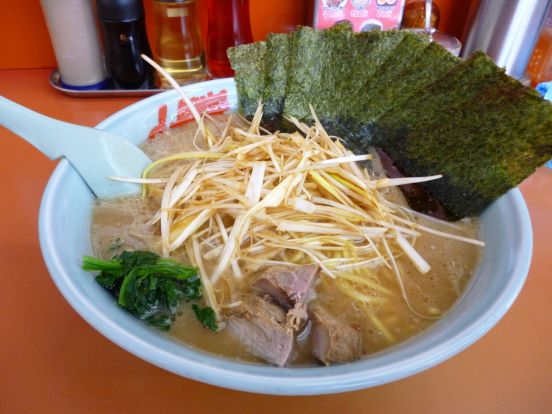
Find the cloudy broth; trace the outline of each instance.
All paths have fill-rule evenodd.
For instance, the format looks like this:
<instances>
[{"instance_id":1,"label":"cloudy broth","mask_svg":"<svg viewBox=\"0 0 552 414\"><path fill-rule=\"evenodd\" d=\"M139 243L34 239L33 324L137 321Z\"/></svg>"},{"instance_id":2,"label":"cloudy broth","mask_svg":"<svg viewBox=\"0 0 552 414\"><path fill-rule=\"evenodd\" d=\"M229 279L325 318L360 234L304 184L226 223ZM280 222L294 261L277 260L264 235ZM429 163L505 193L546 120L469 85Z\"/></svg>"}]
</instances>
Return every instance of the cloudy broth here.
<instances>
[{"instance_id":1,"label":"cloudy broth","mask_svg":"<svg viewBox=\"0 0 552 414\"><path fill-rule=\"evenodd\" d=\"M342 292L339 280L321 274L315 286L314 300L361 332L363 355L369 355L404 341L427 328L446 314L460 296L477 267L482 249L475 245L423 232L416 240L415 247L431 266L431 271L422 275L405 255L399 256L397 262L401 275L403 290L393 270L383 265L370 270L368 275L366 270L353 271L353 276L368 278L372 283L356 287L371 300L352 300ZM137 197L112 200L98 200L94 209L92 225L92 240L95 253L102 258L107 259L123 250L149 250L161 254L161 245L159 227L149 223L159 207L153 200ZM224 329L214 332L204 329L196 318L189 303L182 302L180 313L168 334L192 347L221 356L242 360L263 362L248 353L246 349ZM194 138L196 130L194 124L164 132L141 147L154 160L173 153L194 150L201 146ZM439 223L416 216L419 223L427 225L435 229L477 239L478 231L478 219L468 219L455 223ZM214 289L222 304L232 302L240 292L249 292L250 277L234 282L232 276L223 277ZM311 365L317 363L311 355L308 335L304 333L298 336L294 352L288 365ZM386 195L396 202L405 203L397 189L389 188ZM186 253L183 248L171 254L172 258L189 263ZM215 118L222 129L228 115L220 115ZM210 269L215 264L206 260L206 268Z\"/></svg>"}]
</instances>

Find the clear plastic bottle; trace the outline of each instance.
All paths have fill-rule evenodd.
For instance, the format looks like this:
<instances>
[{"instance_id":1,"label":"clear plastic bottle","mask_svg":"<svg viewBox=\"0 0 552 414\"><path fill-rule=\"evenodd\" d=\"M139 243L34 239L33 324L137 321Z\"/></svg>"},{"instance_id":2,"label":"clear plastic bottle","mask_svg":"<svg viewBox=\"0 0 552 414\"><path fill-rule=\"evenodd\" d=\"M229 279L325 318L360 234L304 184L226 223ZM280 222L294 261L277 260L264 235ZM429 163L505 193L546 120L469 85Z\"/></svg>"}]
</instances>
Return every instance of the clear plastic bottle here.
<instances>
[{"instance_id":1,"label":"clear plastic bottle","mask_svg":"<svg viewBox=\"0 0 552 414\"><path fill-rule=\"evenodd\" d=\"M205 78L205 68L203 44L198 22L196 0L156 0L153 2L157 37L157 61L163 68L181 84L195 82ZM157 76L155 81L160 88L169 86L163 77Z\"/></svg>"}]
</instances>

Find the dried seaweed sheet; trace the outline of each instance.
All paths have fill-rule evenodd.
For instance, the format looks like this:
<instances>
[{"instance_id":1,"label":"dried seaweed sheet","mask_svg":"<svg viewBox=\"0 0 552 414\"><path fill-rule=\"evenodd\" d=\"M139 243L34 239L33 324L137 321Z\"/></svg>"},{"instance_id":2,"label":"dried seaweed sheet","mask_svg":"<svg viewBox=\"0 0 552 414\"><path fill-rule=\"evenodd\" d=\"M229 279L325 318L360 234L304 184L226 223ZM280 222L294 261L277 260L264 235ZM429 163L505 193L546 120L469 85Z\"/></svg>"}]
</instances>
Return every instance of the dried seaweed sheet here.
<instances>
[{"instance_id":1,"label":"dried seaweed sheet","mask_svg":"<svg viewBox=\"0 0 552 414\"><path fill-rule=\"evenodd\" d=\"M364 153L369 146L373 144L374 127L379 125L379 119L386 116L393 118L403 115L416 117L426 114L433 116L432 108L427 108L423 105L431 106L437 103L437 99L442 99L441 106L451 105L452 101L458 100L463 101L467 100L471 95L466 95L451 93L454 88L463 85L468 88L474 87L479 91L483 86L484 82L488 77L483 76L476 86L473 82L476 77L469 74L473 67L472 61L477 61L485 58L483 53L478 52L465 62L459 59L440 46L434 43L430 43L416 60L397 77L395 86L393 90L382 90L377 97L381 101L379 113L372 110L368 116L360 120L352 117L349 123L351 132L344 136L350 148L356 153ZM495 73L499 74L500 70L495 67ZM407 111L413 109L414 114ZM477 92L472 90L472 94Z\"/></svg>"},{"instance_id":2,"label":"dried seaweed sheet","mask_svg":"<svg viewBox=\"0 0 552 414\"><path fill-rule=\"evenodd\" d=\"M416 59L408 64L401 72L397 74L389 88L380 88L378 92L378 99L382 108L387 108L386 110L391 110L407 100L430 84L457 65L463 61L452 54L437 43L431 42L416 58ZM373 117L372 122L376 120L380 115L386 112L385 110Z\"/></svg>"},{"instance_id":3,"label":"dried seaweed sheet","mask_svg":"<svg viewBox=\"0 0 552 414\"><path fill-rule=\"evenodd\" d=\"M430 44L429 37L408 32L403 32L404 36L389 56L372 77L372 82L360 91L371 103L362 117L369 123L378 115L386 111L393 102L397 98L405 92L399 86L398 79L406 69L411 67L412 63L423 53ZM383 96L388 96L392 99L382 99Z\"/></svg>"},{"instance_id":4,"label":"dried seaweed sheet","mask_svg":"<svg viewBox=\"0 0 552 414\"><path fill-rule=\"evenodd\" d=\"M379 75L387 60L394 55L405 38L412 34L402 31L387 31L383 32L356 33L352 39L333 39L327 47L331 50L332 61L325 67L324 82L320 87L314 99L316 112L322 123L331 134L338 135L347 138L360 135L364 136L364 126L367 122L369 109L377 104L378 97L374 95L368 95L365 91L370 91L378 82Z\"/></svg>"},{"instance_id":5,"label":"dried seaweed sheet","mask_svg":"<svg viewBox=\"0 0 552 414\"><path fill-rule=\"evenodd\" d=\"M333 65L335 61L332 57L332 42L343 40L340 44L351 44L344 39L349 39L353 36L350 24L342 24L323 31L316 31L309 27L300 27L291 38L291 52L283 116L293 116L305 122L313 122L309 106L310 102L323 102L321 88L326 80L324 76L328 71L323 68Z\"/></svg>"},{"instance_id":6,"label":"dried seaweed sheet","mask_svg":"<svg viewBox=\"0 0 552 414\"><path fill-rule=\"evenodd\" d=\"M262 94L264 107L263 108L263 122L277 127L282 114L286 92L291 45L291 35L278 33L279 34L272 33L267 36L266 43L265 78L264 88Z\"/></svg>"},{"instance_id":7,"label":"dried seaweed sheet","mask_svg":"<svg viewBox=\"0 0 552 414\"><path fill-rule=\"evenodd\" d=\"M266 119L278 119L279 115L293 116L307 123L312 122L309 103L313 104L317 115L330 133L344 138L352 150L365 153L369 146L376 144L388 153L404 174L412 176L443 174L443 179L421 184L428 194L442 202L451 219L477 215L493 200L516 185L552 156L552 106L532 91L509 77L480 51L464 62L435 43L428 44L412 35L397 31L354 33L345 24L320 32L307 28L300 28L290 35L270 35L267 44L239 46L240 52L231 51L242 111L251 118L261 97L265 99Z\"/></svg>"},{"instance_id":8,"label":"dried seaweed sheet","mask_svg":"<svg viewBox=\"0 0 552 414\"><path fill-rule=\"evenodd\" d=\"M410 62L414 57L413 52L419 53L419 49L425 48L425 43L417 36L411 33L403 31L397 32L386 32L389 37L378 43L376 46L367 57L370 60L374 60L373 54L378 54L378 62L368 79L360 85L357 93L370 103L361 116L365 119L370 119L369 113L375 110L379 105L379 98L377 90L387 84L390 78L393 78L395 71L394 65L398 62ZM377 50L385 44L385 50ZM351 112L357 119L359 114Z\"/></svg>"},{"instance_id":9,"label":"dried seaweed sheet","mask_svg":"<svg viewBox=\"0 0 552 414\"><path fill-rule=\"evenodd\" d=\"M364 83L368 82L371 76L377 69L379 62L371 57L375 51L380 50L383 44L391 45L388 39L395 37L391 32L368 32L345 35L332 36L329 34L325 35L324 46L327 50L328 57L325 65L322 69L322 80L308 100L313 106L318 117L330 134L346 137L351 131L351 124L347 120L347 113L352 112L352 108L365 107L364 99L359 95L359 91Z\"/></svg>"},{"instance_id":10,"label":"dried seaweed sheet","mask_svg":"<svg viewBox=\"0 0 552 414\"><path fill-rule=\"evenodd\" d=\"M424 102L424 97L417 101L404 104L401 111L388 114L380 119L374 133L375 140L390 156L398 167L411 176L443 173L443 179L422 184L423 188L432 196L441 201L451 219L477 215L490 203L508 190L514 187L552 156L552 105L545 102L535 93L509 77L489 59L479 53L440 81L435 82L425 99L433 98L433 102ZM447 82L458 86L447 94L443 88L439 97L434 94ZM455 99L443 95L458 95Z\"/></svg>"},{"instance_id":11,"label":"dried seaweed sheet","mask_svg":"<svg viewBox=\"0 0 552 414\"><path fill-rule=\"evenodd\" d=\"M402 124L408 122L426 124L440 117L441 112L462 104L475 96L485 89L494 88L505 80L504 71L493 63L483 52L476 52L468 59L455 66L440 77L414 93L407 96L401 100L389 110L377 119L378 129L380 133L384 130L378 127ZM374 138L376 144L380 144L384 139L381 135Z\"/></svg>"},{"instance_id":12,"label":"dried seaweed sheet","mask_svg":"<svg viewBox=\"0 0 552 414\"><path fill-rule=\"evenodd\" d=\"M283 110L283 116L293 116L301 120L308 121L312 121L308 105L310 97L315 85L320 83L322 75L322 68L325 63L326 53L328 51L321 46L321 41L322 37L320 33L308 27L301 27L295 33L291 40L291 50L292 54L290 58L285 100Z\"/></svg>"},{"instance_id":13,"label":"dried seaweed sheet","mask_svg":"<svg viewBox=\"0 0 552 414\"><path fill-rule=\"evenodd\" d=\"M235 80L239 98L239 106L244 116L249 118L253 116L258 106L262 99L262 93L264 89L265 75L265 68L266 46L266 42L256 42L249 44L229 48L227 52L232 68L235 72Z\"/></svg>"}]
</instances>

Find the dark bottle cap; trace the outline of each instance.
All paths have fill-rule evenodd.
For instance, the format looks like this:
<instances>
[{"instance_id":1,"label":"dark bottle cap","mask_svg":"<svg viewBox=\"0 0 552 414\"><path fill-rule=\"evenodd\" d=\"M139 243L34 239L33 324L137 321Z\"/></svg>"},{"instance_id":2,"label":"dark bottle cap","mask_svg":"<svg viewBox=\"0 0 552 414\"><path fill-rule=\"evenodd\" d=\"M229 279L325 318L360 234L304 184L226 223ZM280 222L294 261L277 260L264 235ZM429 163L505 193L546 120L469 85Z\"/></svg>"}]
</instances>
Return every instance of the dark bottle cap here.
<instances>
[{"instance_id":1,"label":"dark bottle cap","mask_svg":"<svg viewBox=\"0 0 552 414\"><path fill-rule=\"evenodd\" d=\"M112 22L124 22L138 20L144 16L144 9L142 0L96 0L96 8L98 17L101 21Z\"/></svg>"}]
</instances>

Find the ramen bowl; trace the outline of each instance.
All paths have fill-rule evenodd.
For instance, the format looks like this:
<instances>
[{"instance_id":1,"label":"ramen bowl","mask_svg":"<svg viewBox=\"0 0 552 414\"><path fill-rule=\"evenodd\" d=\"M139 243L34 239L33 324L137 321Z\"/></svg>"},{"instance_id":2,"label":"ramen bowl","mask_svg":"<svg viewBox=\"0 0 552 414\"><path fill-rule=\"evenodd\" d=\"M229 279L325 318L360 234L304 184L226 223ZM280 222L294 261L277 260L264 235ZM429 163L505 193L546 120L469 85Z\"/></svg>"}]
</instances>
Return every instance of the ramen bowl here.
<instances>
[{"instance_id":1,"label":"ramen bowl","mask_svg":"<svg viewBox=\"0 0 552 414\"><path fill-rule=\"evenodd\" d=\"M227 359L201 351L176 340L134 318L119 306L110 294L97 284L91 274L81 269L83 255L93 255L90 230L94 197L79 175L66 160L62 160L49 180L41 204L39 218L40 242L45 262L56 285L73 308L98 331L129 352L175 374L203 382L233 389L266 394L309 395L341 392L375 386L403 378L429 368L451 357L473 343L493 327L511 306L523 285L529 268L532 245L531 224L526 206L519 190L513 189L491 205L481 216L481 236L486 244L479 268L462 295L449 313L428 329L407 341L386 350L350 363L326 367L294 367L282 368ZM155 131L184 122L190 115L175 91L168 91L133 104L103 121L97 127L119 135L138 145ZM235 109L238 103L233 79L222 79L183 87L201 111L220 112Z\"/></svg>"}]
</instances>

